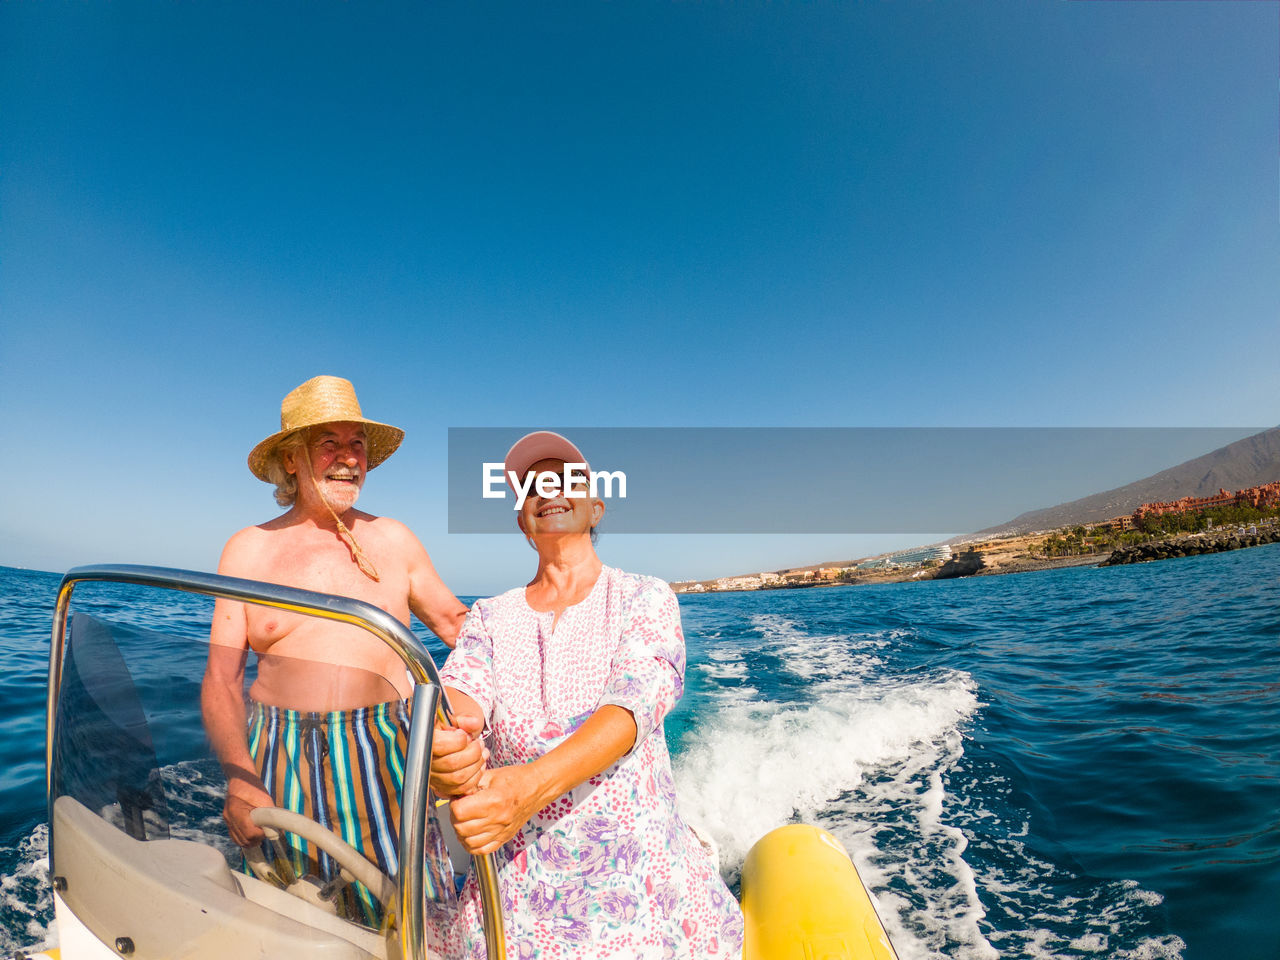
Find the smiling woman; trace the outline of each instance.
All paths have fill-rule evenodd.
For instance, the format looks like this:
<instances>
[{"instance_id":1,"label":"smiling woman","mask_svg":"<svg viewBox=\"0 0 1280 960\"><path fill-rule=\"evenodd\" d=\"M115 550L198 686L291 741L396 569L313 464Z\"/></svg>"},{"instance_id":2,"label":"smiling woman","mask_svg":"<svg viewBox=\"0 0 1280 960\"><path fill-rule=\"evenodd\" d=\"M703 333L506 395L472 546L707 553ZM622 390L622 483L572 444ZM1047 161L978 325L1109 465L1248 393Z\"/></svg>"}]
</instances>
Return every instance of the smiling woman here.
<instances>
[{"instance_id":1,"label":"smiling woman","mask_svg":"<svg viewBox=\"0 0 1280 960\"><path fill-rule=\"evenodd\" d=\"M451 799L451 819L459 840L473 853L495 852L507 921L507 941L512 955L554 958L660 956L732 957L741 951L743 925L740 912L703 845L678 813L662 721L683 693L685 654L677 600L664 582L603 566L590 538L606 509L602 500L589 496L589 468L580 451L563 436L542 431L522 438L506 456L507 477L542 475L519 511L516 523L538 552L538 569L528 585L474 604L442 673L458 727L437 729L430 780L437 795ZM437 907L428 919L428 942L443 957L462 958L478 950L481 925L478 884L470 878L456 910ZM565 483L551 481L568 463L585 465ZM475 736L487 729L486 751Z\"/></svg>"},{"instance_id":2,"label":"smiling woman","mask_svg":"<svg viewBox=\"0 0 1280 960\"><path fill-rule=\"evenodd\" d=\"M526 537L536 543L536 537L571 536L585 528L588 533L593 532L603 516L605 508L603 501L590 495L590 482L585 472L575 472L567 468L564 461L547 457L532 465L525 476L535 478L533 496L526 497L517 516L517 524Z\"/></svg>"}]
</instances>

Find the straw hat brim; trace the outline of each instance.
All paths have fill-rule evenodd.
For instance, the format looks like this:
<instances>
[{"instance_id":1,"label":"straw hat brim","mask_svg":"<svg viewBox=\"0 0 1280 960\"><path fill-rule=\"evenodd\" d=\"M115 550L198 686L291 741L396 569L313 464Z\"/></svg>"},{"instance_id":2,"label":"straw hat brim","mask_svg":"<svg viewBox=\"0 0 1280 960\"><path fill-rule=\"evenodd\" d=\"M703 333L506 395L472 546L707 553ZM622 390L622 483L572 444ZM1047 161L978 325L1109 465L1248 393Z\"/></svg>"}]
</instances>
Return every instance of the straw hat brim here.
<instances>
[{"instance_id":1,"label":"straw hat brim","mask_svg":"<svg viewBox=\"0 0 1280 960\"><path fill-rule=\"evenodd\" d=\"M265 482L272 482L265 469L267 461L277 445L287 436L301 430L330 423L361 423L365 429L367 470L372 470L393 454L403 440L404 431L397 427L360 417L337 419L305 424L275 433L255 446L248 457L248 467L254 475Z\"/></svg>"}]
</instances>

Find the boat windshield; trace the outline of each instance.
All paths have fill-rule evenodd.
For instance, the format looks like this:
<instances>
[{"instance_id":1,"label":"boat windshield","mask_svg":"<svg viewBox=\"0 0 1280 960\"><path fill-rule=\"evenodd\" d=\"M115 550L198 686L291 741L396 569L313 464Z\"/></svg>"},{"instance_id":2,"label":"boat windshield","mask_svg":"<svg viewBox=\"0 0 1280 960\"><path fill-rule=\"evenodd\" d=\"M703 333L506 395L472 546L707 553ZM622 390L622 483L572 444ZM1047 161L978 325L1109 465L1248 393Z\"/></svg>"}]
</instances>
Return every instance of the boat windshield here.
<instances>
[{"instance_id":1,"label":"boat windshield","mask_svg":"<svg viewBox=\"0 0 1280 960\"><path fill-rule=\"evenodd\" d=\"M64 947L70 927L135 957L207 956L304 950L355 960L421 955L400 938L401 801L410 760L414 683L404 660L379 637L355 624L309 617L306 613L130 583L85 583L59 605L65 621L62 664L51 666L50 814L52 867ZM424 898L449 900L457 880L444 850L425 856ZM255 650L210 636L211 623L229 610L247 622Z\"/></svg>"}]
</instances>

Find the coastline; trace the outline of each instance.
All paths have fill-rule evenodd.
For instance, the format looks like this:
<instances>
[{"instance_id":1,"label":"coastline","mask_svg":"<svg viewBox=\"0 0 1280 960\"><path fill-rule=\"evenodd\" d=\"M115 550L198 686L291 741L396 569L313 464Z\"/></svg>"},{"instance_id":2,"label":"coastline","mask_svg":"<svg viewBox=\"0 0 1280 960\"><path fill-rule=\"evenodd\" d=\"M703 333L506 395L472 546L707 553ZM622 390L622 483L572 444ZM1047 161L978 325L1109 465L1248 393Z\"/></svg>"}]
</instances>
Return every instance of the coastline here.
<instances>
[{"instance_id":1,"label":"coastline","mask_svg":"<svg viewBox=\"0 0 1280 960\"><path fill-rule=\"evenodd\" d=\"M676 582L672 584L677 594L694 595L702 593L751 592L812 589L908 582L928 582L937 579L954 579L950 577L936 577L929 574L935 572L905 569L865 571L853 579L812 580L797 582L782 581L760 586L715 587L716 580ZM986 562L972 573L963 576L992 576L1087 566L1103 566L1111 554L1100 553L1081 556L1048 558L1019 557L1015 559L1000 560L994 564ZM701 590L686 589L690 583L703 585Z\"/></svg>"},{"instance_id":2,"label":"coastline","mask_svg":"<svg viewBox=\"0 0 1280 960\"><path fill-rule=\"evenodd\" d=\"M731 578L676 582L671 585L678 594L767 591L927 581L977 576L994 576L1090 566L1106 566L1151 562L1188 556L1250 548L1280 541L1280 528L1270 523L1266 529L1247 534L1234 530L1217 533L1192 533L1078 555L1053 557L1037 556L1030 551L1031 545L1044 540L1043 534L993 540L956 554L940 567L856 569L850 565L825 564L768 574L753 574ZM819 574L809 579L795 580L782 575L798 572ZM753 585L744 582L772 575L774 580ZM850 571L847 575L824 577L820 575L839 570Z\"/></svg>"}]
</instances>

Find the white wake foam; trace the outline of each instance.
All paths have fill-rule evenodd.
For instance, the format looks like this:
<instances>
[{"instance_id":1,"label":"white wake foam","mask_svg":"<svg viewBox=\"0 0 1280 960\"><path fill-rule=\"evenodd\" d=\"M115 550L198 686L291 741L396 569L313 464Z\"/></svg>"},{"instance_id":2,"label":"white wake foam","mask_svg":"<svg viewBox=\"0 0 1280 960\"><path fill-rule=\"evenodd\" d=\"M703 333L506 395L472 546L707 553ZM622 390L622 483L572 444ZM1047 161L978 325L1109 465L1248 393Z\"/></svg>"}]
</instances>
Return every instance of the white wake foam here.
<instances>
[{"instance_id":1,"label":"white wake foam","mask_svg":"<svg viewBox=\"0 0 1280 960\"><path fill-rule=\"evenodd\" d=\"M706 661L694 665L694 667L709 678L718 680L746 678L748 670L745 660L740 652L729 649L717 649L711 651Z\"/></svg>"},{"instance_id":2,"label":"white wake foam","mask_svg":"<svg viewBox=\"0 0 1280 960\"><path fill-rule=\"evenodd\" d=\"M981 707L975 682L966 672L947 670L895 675L884 661L895 645L914 640L906 631L887 630L859 635L814 636L786 617L758 614L750 622L761 638L758 649L785 674L778 701L762 699L755 688L776 689L757 670L756 658L743 656L743 639L708 643L698 666L708 678L721 679L674 762L682 815L719 846L722 872L734 883L750 845L773 828L798 819L827 828L846 845L902 960L995 960L1002 956L1024 956L1043 960L1085 956L1177 960L1184 945L1177 937L1145 937L1131 950L1117 944L1150 893L1132 884L1098 884L1088 899L1069 904L1034 878L1062 879L1053 866L1013 850L1018 876L1004 876L988 865L975 869L965 858L974 824L980 835L999 835L1009 827L981 823L999 815L948 791L964 755L965 734ZM1016 900L1017 930L993 930L978 891L1004 909L1004 898ZM1070 942L1052 931L1077 930ZM999 843L1022 844L1005 833Z\"/></svg>"},{"instance_id":3,"label":"white wake foam","mask_svg":"<svg viewBox=\"0 0 1280 960\"><path fill-rule=\"evenodd\" d=\"M46 824L39 824L17 844L15 865L10 874L0 877L0 907L5 915L0 928L0 952L7 954L23 949L30 951L41 948L56 946L56 937L50 923L53 909L49 883L48 828ZM5 859L9 860L9 851L5 850Z\"/></svg>"},{"instance_id":4,"label":"white wake foam","mask_svg":"<svg viewBox=\"0 0 1280 960\"><path fill-rule=\"evenodd\" d=\"M812 704L729 703L698 725L694 738L677 761L676 772L683 814L715 837L728 866L735 874L750 845L771 829L797 817L811 821L848 792L860 787L869 771L878 777L886 766L906 761L915 751L928 750L976 709L976 698L968 681L955 677L930 686L840 694Z\"/></svg>"}]
</instances>

